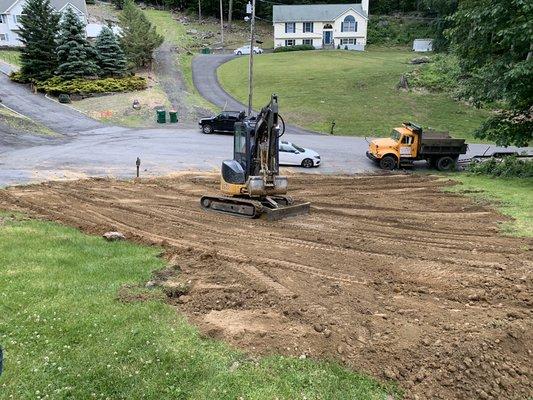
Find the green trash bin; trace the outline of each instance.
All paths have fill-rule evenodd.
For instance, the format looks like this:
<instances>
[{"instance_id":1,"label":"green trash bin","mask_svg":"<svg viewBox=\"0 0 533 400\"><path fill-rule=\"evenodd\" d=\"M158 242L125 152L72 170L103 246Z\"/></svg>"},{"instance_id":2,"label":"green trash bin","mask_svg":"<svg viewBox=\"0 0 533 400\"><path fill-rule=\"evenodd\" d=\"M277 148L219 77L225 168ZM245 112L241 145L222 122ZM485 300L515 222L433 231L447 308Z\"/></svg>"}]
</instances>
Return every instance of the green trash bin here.
<instances>
[{"instance_id":1,"label":"green trash bin","mask_svg":"<svg viewBox=\"0 0 533 400\"><path fill-rule=\"evenodd\" d=\"M202 54L209 54L211 53L211 49L209 48L203 48L201 51Z\"/></svg>"},{"instance_id":2,"label":"green trash bin","mask_svg":"<svg viewBox=\"0 0 533 400\"><path fill-rule=\"evenodd\" d=\"M164 110L157 110L157 122L160 123L166 123L166 111Z\"/></svg>"},{"instance_id":3,"label":"green trash bin","mask_svg":"<svg viewBox=\"0 0 533 400\"><path fill-rule=\"evenodd\" d=\"M169 113L169 122L172 123L176 123L178 122L178 118L177 111L173 110L170 110Z\"/></svg>"}]
</instances>

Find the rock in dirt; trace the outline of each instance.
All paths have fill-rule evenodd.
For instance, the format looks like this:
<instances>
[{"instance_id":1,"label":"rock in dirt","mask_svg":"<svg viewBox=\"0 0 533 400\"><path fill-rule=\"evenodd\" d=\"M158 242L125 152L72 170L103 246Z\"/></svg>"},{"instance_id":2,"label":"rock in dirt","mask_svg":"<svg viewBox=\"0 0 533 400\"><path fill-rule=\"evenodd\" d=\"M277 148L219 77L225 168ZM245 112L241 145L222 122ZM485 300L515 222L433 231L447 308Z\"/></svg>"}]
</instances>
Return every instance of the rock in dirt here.
<instances>
[{"instance_id":1,"label":"rock in dirt","mask_svg":"<svg viewBox=\"0 0 533 400\"><path fill-rule=\"evenodd\" d=\"M104 238L108 241L116 241L125 240L125 236L121 232L115 231L111 231L103 234L103 238Z\"/></svg>"},{"instance_id":2,"label":"rock in dirt","mask_svg":"<svg viewBox=\"0 0 533 400\"><path fill-rule=\"evenodd\" d=\"M424 56L420 57L413 58L410 62L410 64L422 64L431 62L431 61L430 57Z\"/></svg>"},{"instance_id":3,"label":"rock in dirt","mask_svg":"<svg viewBox=\"0 0 533 400\"><path fill-rule=\"evenodd\" d=\"M315 331L320 333L324 331L325 329L325 327L323 325L319 324L315 324L313 327Z\"/></svg>"}]
</instances>

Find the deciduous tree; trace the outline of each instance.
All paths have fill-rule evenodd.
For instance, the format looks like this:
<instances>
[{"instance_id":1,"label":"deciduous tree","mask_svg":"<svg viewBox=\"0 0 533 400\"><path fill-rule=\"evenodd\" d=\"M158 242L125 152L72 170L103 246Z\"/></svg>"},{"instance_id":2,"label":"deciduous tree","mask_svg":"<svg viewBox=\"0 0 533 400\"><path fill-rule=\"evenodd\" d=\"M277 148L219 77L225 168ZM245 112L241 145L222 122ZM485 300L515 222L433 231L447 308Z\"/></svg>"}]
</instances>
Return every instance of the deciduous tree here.
<instances>
[{"instance_id":1,"label":"deciduous tree","mask_svg":"<svg viewBox=\"0 0 533 400\"><path fill-rule=\"evenodd\" d=\"M463 97L472 101L477 105L491 104L499 107L501 111L492 116L477 132L478 137L494 140L498 145L511 145L526 146L533 138L533 18L533 2L525 0L463 0L452 19L454 26L449 33L454 49L460 60L460 67L466 83L461 93Z\"/></svg>"}]
</instances>

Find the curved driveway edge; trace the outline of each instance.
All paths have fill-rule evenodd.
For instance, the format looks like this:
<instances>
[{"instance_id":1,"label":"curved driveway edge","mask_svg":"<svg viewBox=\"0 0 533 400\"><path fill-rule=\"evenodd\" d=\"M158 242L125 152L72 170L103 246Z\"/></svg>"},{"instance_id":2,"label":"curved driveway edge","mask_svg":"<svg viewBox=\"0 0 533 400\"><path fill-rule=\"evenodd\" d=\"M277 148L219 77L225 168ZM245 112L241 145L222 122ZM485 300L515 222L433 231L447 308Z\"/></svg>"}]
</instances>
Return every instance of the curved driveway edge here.
<instances>
[{"instance_id":1,"label":"curved driveway edge","mask_svg":"<svg viewBox=\"0 0 533 400\"><path fill-rule=\"evenodd\" d=\"M7 76L0 74L0 97L5 104L12 109L20 113L58 133L69 135L101 128L108 126L85 115L73 109L45 98L43 94L34 94L28 89L27 85L23 85L11 82Z\"/></svg>"},{"instance_id":2,"label":"curved driveway edge","mask_svg":"<svg viewBox=\"0 0 533 400\"><path fill-rule=\"evenodd\" d=\"M215 55L198 55L192 61L192 67L193 83L202 97L222 109L239 111L240 110L246 110L247 106L238 101L223 89L218 79L217 72L218 67L224 63L238 57L232 54L217 54ZM322 133L310 131L293 125L287 124L286 131L291 134L313 134L322 135Z\"/></svg>"}]
</instances>

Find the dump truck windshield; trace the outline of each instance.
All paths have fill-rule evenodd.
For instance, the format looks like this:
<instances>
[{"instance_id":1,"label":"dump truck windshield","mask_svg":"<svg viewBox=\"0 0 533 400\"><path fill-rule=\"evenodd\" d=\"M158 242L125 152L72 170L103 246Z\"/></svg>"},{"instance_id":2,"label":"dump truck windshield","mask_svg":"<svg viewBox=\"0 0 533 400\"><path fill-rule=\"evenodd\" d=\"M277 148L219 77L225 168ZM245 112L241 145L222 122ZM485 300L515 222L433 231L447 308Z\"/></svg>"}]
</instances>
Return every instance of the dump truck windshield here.
<instances>
[{"instance_id":1,"label":"dump truck windshield","mask_svg":"<svg viewBox=\"0 0 533 400\"><path fill-rule=\"evenodd\" d=\"M397 130L393 130L391 134L391 138L396 141L398 141L400 139L401 135Z\"/></svg>"}]
</instances>

